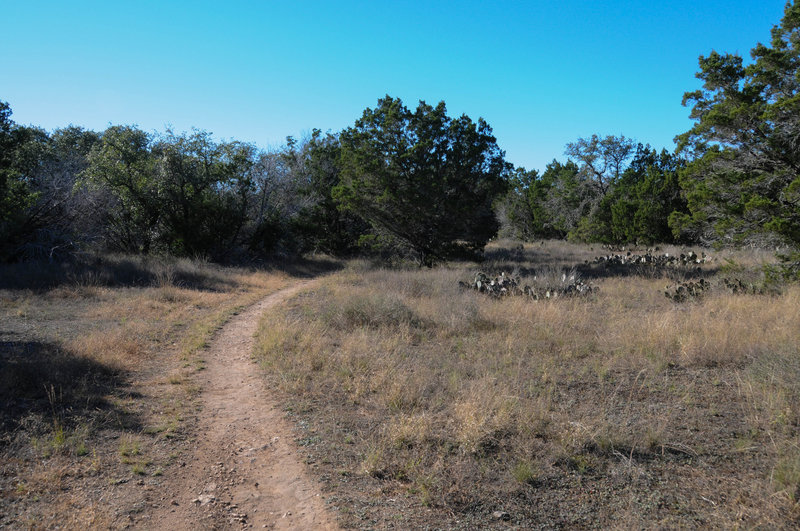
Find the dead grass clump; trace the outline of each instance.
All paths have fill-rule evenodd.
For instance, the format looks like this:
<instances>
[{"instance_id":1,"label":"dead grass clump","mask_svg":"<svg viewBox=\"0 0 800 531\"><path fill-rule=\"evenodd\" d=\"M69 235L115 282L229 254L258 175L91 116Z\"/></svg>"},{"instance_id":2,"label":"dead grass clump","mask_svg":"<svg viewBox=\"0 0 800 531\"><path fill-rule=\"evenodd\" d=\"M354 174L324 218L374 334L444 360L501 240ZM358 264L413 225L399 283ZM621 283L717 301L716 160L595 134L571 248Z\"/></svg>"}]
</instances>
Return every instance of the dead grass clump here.
<instances>
[{"instance_id":1,"label":"dead grass clump","mask_svg":"<svg viewBox=\"0 0 800 531\"><path fill-rule=\"evenodd\" d=\"M800 451L795 446L785 452L778 460L772 471L771 477L775 487L776 492L781 496L789 507L791 512L797 516L800 511L800 474Z\"/></svg>"},{"instance_id":2,"label":"dead grass clump","mask_svg":"<svg viewBox=\"0 0 800 531\"><path fill-rule=\"evenodd\" d=\"M317 324L310 324L297 317L281 320L268 316L262 323L258 341L256 358L264 369L276 375L278 384L283 390L302 394L307 381L312 378L317 379L332 369L337 361L328 357L318 337L323 333L322 327ZM339 366L336 370L340 372L351 370L346 366Z\"/></svg>"},{"instance_id":3,"label":"dead grass clump","mask_svg":"<svg viewBox=\"0 0 800 531\"><path fill-rule=\"evenodd\" d=\"M89 359L118 371L133 369L143 361L146 351L141 337L137 337L136 330L121 328L109 330L95 331L79 337L68 342L66 348L79 356Z\"/></svg>"},{"instance_id":4,"label":"dead grass clump","mask_svg":"<svg viewBox=\"0 0 800 531\"><path fill-rule=\"evenodd\" d=\"M188 302L193 298L189 295L186 290L170 285L167 285L157 288L157 299L162 302L171 303L175 303Z\"/></svg>"},{"instance_id":5,"label":"dead grass clump","mask_svg":"<svg viewBox=\"0 0 800 531\"><path fill-rule=\"evenodd\" d=\"M425 385L427 382L421 380L401 369L392 369L387 371L383 379L385 383L381 392L381 398L383 403L388 410L393 413L404 412L410 413L420 409L425 410L425 398L426 392Z\"/></svg>"},{"instance_id":6,"label":"dead grass clump","mask_svg":"<svg viewBox=\"0 0 800 531\"><path fill-rule=\"evenodd\" d=\"M426 321L435 323L434 329L439 336L446 337L465 337L492 330L497 324L487 316L487 311L479 303L472 293L459 293L447 298L452 299L452 303L443 307L438 299L431 299L420 302L417 307L420 314Z\"/></svg>"},{"instance_id":7,"label":"dead grass clump","mask_svg":"<svg viewBox=\"0 0 800 531\"><path fill-rule=\"evenodd\" d=\"M391 443L393 450L408 449L425 444L428 439L432 436L432 425L433 421L430 415L423 414L402 414L395 417L387 424L387 438Z\"/></svg>"},{"instance_id":8,"label":"dead grass clump","mask_svg":"<svg viewBox=\"0 0 800 531\"><path fill-rule=\"evenodd\" d=\"M381 328L401 325L413 326L418 322L414 314L397 296L379 294L364 295L349 297L340 305L335 303L333 307L329 307L325 313L328 324L346 330L352 330L359 327Z\"/></svg>"},{"instance_id":9,"label":"dead grass clump","mask_svg":"<svg viewBox=\"0 0 800 531\"><path fill-rule=\"evenodd\" d=\"M384 290L375 290L373 286L363 284L363 278L359 276L352 279L354 284L347 287L329 284L325 289L327 296L314 307L306 306L303 311L321 315L324 324L341 331L351 331L362 328L378 329L403 327L410 328L419 328L423 326L421 319L409 306L400 295Z\"/></svg>"},{"instance_id":10,"label":"dead grass clump","mask_svg":"<svg viewBox=\"0 0 800 531\"><path fill-rule=\"evenodd\" d=\"M740 383L742 392L754 407L750 411L751 421L753 425L765 430L790 433L800 425L800 409L795 408L800 401L800 358L795 350L790 347L780 351L765 353L757 359L753 363L743 375Z\"/></svg>"},{"instance_id":11,"label":"dead grass clump","mask_svg":"<svg viewBox=\"0 0 800 531\"><path fill-rule=\"evenodd\" d=\"M515 432L517 425L516 418L518 414L519 398L510 390L493 378L482 378L471 382L453 406L456 439L462 451L473 454L479 454L496 448L502 440Z\"/></svg>"},{"instance_id":12,"label":"dead grass clump","mask_svg":"<svg viewBox=\"0 0 800 531\"><path fill-rule=\"evenodd\" d=\"M800 314L796 310L798 302L797 290L785 297L771 300L756 296L721 296L709 298L704 304L691 308L678 319L677 328L671 330L678 338L680 349L678 362L711 366L727 363L741 364L758 358L770 352L783 350L796 342L795 330L800 330Z\"/></svg>"},{"instance_id":13,"label":"dead grass clump","mask_svg":"<svg viewBox=\"0 0 800 531\"><path fill-rule=\"evenodd\" d=\"M744 399L742 408L750 429L746 437L742 438L741 446L751 452L753 448L764 447L769 451L773 465L769 475L773 489L778 497L793 515L800 518L800 361L796 347L788 346L782 350L764 353L755 360L751 366L739 376L738 385L740 396Z\"/></svg>"}]
</instances>

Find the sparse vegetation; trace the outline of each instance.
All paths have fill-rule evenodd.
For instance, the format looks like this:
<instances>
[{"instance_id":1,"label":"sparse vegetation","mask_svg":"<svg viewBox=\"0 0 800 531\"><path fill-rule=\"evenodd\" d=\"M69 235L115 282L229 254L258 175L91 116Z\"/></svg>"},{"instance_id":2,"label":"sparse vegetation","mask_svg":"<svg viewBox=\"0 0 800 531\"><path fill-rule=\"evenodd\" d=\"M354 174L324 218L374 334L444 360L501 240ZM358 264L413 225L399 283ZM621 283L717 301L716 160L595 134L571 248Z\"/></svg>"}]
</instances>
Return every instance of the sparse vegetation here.
<instances>
[{"instance_id":1,"label":"sparse vegetation","mask_svg":"<svg viewBox=\"0 0 800 531\"><path fill-rule=\"evenodd\" d=\"M146 489L156 487L160 477L175 461L166 455L180 453L192 429L198 385L193 377L202 366L202 348L221 325L240 308L287 284L292 275L275 270L222 267L197 260L111 255L79 255L64 261L0 265L0 440L0 525L119 527L141 501ZM120 503L113 513L98 510L99 497L110 488ZM142 478L143 487L130 480L133 475Z\"/></svg>"},{"instance_id":2,"label":"sparse vegetation","mask_svg":"<svg viewBox=\"0 0 800 531\"><path fill-rule=\"evenodd\" d=\"M135 126L113 125L99 133L72 126L50 132L13 122L9 104L0 105L0 528L120 528L147 510L148 495L182 458L199 412L203 383L197 374L237 375L227 390L245 382L215 355L208 367L202 355L215 333L233 314L290 282L292 265L274 271L262 264L321 251L352 259L348 266L262 319L255 355L297 426L301 461L320 475L344 524L353 527L450 528L800 527L800 150L800 3L791 1L767 43L754 46L747 66L739 55L713 52L699 60L701 89L684 95L694 126L676 137L677 152L660 151L623 136L588 136L566 145L566 161L553 160L543 172L513 168L485 120L447 116L445 103L419 103L414 112L389 95L341 132L312 131L307 139L267 151L235 140L217 142L207 131L148 133ZM245 515L231 512L213 522L246 523ZM248 344L240 343L235 359L245 363ZM114 511L105 510L107 490L115 501ZM221 264L261 264L261 268L225 267ZM207 492L200 505L219 500Z\"/></svg>"},{"instance_id":3,"label":"sparse vegetation","mask_svg":"<svg viewBox=\"0 0 800 531\"><path fill-rule=\"evenodd\" d=\"M642 527L659 521L673 527L693 525L791 527L795 526L800 414L796 331L800 329L800 290L792 284L773 297L712 288L688 306L663 297L665 280L720 285L718 265L727 257L742 265L741 275L762 276L762 256L739 253L683 268L667 264L644 271L597 267L589 259L598 252L587 246L548 242L520 247L491 246L482 270L513 271L527 283L542 274L551 280L574 272L601 288L594 297L530 301L522 297L492 298L457 286L461 279L475 277L476 264L456 264L432 270L389 270L356 264L263 319L257 353L268 379L282 390L303 430L314 428L316 467L334 497L349 501L344 523L358 526L351 513L379 527L400 521L405 526L458 527L455 520L479 527L492 526L494 511L505 511L515 525ZM373 505L375 491L395 503ZM423 519L412 507L430 506Z\"/></svg>"}]
</instances>

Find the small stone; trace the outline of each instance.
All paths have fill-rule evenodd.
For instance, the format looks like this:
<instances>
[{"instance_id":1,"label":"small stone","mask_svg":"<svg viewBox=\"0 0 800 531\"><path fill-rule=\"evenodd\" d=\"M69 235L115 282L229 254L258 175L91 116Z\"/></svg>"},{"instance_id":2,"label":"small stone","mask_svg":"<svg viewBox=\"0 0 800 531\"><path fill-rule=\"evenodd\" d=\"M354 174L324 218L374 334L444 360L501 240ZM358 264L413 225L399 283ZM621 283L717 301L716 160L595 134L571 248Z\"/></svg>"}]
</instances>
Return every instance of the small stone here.
<instances>
[{"instance_id":1,"label":"small stone","mask_svg":"<svg viewBox=\"0 0 800 531\"><path fill-rule=\"evenodd\" d=\"M493 518L505 521L509 521L511 517L510 517L509 513L502 511L495 511L491 514Z\"/></svg>"},{"instance_id":2,"label":"small stone","mask_svg":"<svg viewBox=\"0 0 800 531\"><path fill-rule=\"evenodd\" d=\"M207 494L202 494L196 498L191 502L196 503L197 503L204 506L215 501L216 501L216 499L213 495Z\"/></svg>"}]
</instances>

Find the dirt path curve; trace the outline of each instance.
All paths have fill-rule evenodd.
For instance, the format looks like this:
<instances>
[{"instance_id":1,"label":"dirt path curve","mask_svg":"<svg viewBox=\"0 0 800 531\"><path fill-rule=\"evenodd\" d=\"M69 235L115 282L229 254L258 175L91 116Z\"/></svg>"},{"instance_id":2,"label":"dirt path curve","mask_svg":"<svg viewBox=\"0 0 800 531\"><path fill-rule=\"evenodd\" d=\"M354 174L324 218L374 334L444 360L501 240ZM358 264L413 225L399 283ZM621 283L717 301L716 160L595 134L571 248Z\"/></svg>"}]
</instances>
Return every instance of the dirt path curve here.
<instances>
[{"instance_id":1,"label":"dirt path curve","mask_svg":"<svg viewBox=\"0 0 800 531\"><path fill-rule=\"evenodd\" d=\"M234 529L251 528L321 530L338 529L334 517L327 509L318 488L308 477L291 444L292 432L281 410L270 396L251 358L259 318L263 313L309 285L311 281L305 281L273 294L233 318L217 335L206 356L207 364L200 381L202 409L199 414L198 433L193 455L186 456L185 465L177 468L165 482L162 505L156 509L147 525L147 529Z\"/></svg>"}]
</instances>

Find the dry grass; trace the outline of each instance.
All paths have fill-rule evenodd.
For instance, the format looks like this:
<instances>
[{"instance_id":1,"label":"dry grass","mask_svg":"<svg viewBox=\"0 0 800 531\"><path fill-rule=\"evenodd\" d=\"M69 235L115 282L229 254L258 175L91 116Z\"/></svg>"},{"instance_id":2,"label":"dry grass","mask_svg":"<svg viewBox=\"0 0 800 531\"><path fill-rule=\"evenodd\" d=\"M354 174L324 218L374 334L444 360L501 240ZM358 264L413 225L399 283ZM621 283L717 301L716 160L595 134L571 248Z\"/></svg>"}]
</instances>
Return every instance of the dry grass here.
<instances>
[{"instance_id":1,"label":"dry grass","mask_svg":"<svg viewBox=\"0 0 800 531\"><path fill-rule=\"evenodd\" d=\"M319 469L350 524L450 527L505 525L492 519L493 511L507 511L517 526L794 527L800 514L800 352L800 286L788 286L779 296L733 295L717 287L698 300L680 304L663 297L665 283L701 276L714 284L736 264L738 272L756 279L764 256L732 255L723 269L718 260L695 270L608 272L584 264L600 250L547 241L520 249L495 248L480 269L493 273L516 270L529 281L572 271L600 286L600 293L589 298L532 302L523 298L497 300L458 289L458 280L468 280L477 269L469 264L415 271L371 269L361 264L330 278L315 291L295 298L285 311L264 317L257 350L268 377L286 393L291 413L322 434L311 453L323 462ZM374 508L375 492L392 508Z\"/></svg>"},{"instance_id":2,"label":"dry grass","mask_svg":"<svg viewBox=\"0 0 800 531\"><path fill-rule=\"evenodd\" d=\"M192 429L197 386L192 376L203 367L202 349L231 314L291 282L291 273L247 268L225 268L200 261L113 256L79 258L68 263L3 266L0 272L0 482L0 525L40 528L66 527L117 528L131 524L143 509L148 490L157 489L162 474L168 474Z\"/></svg>"}]
</instances>

